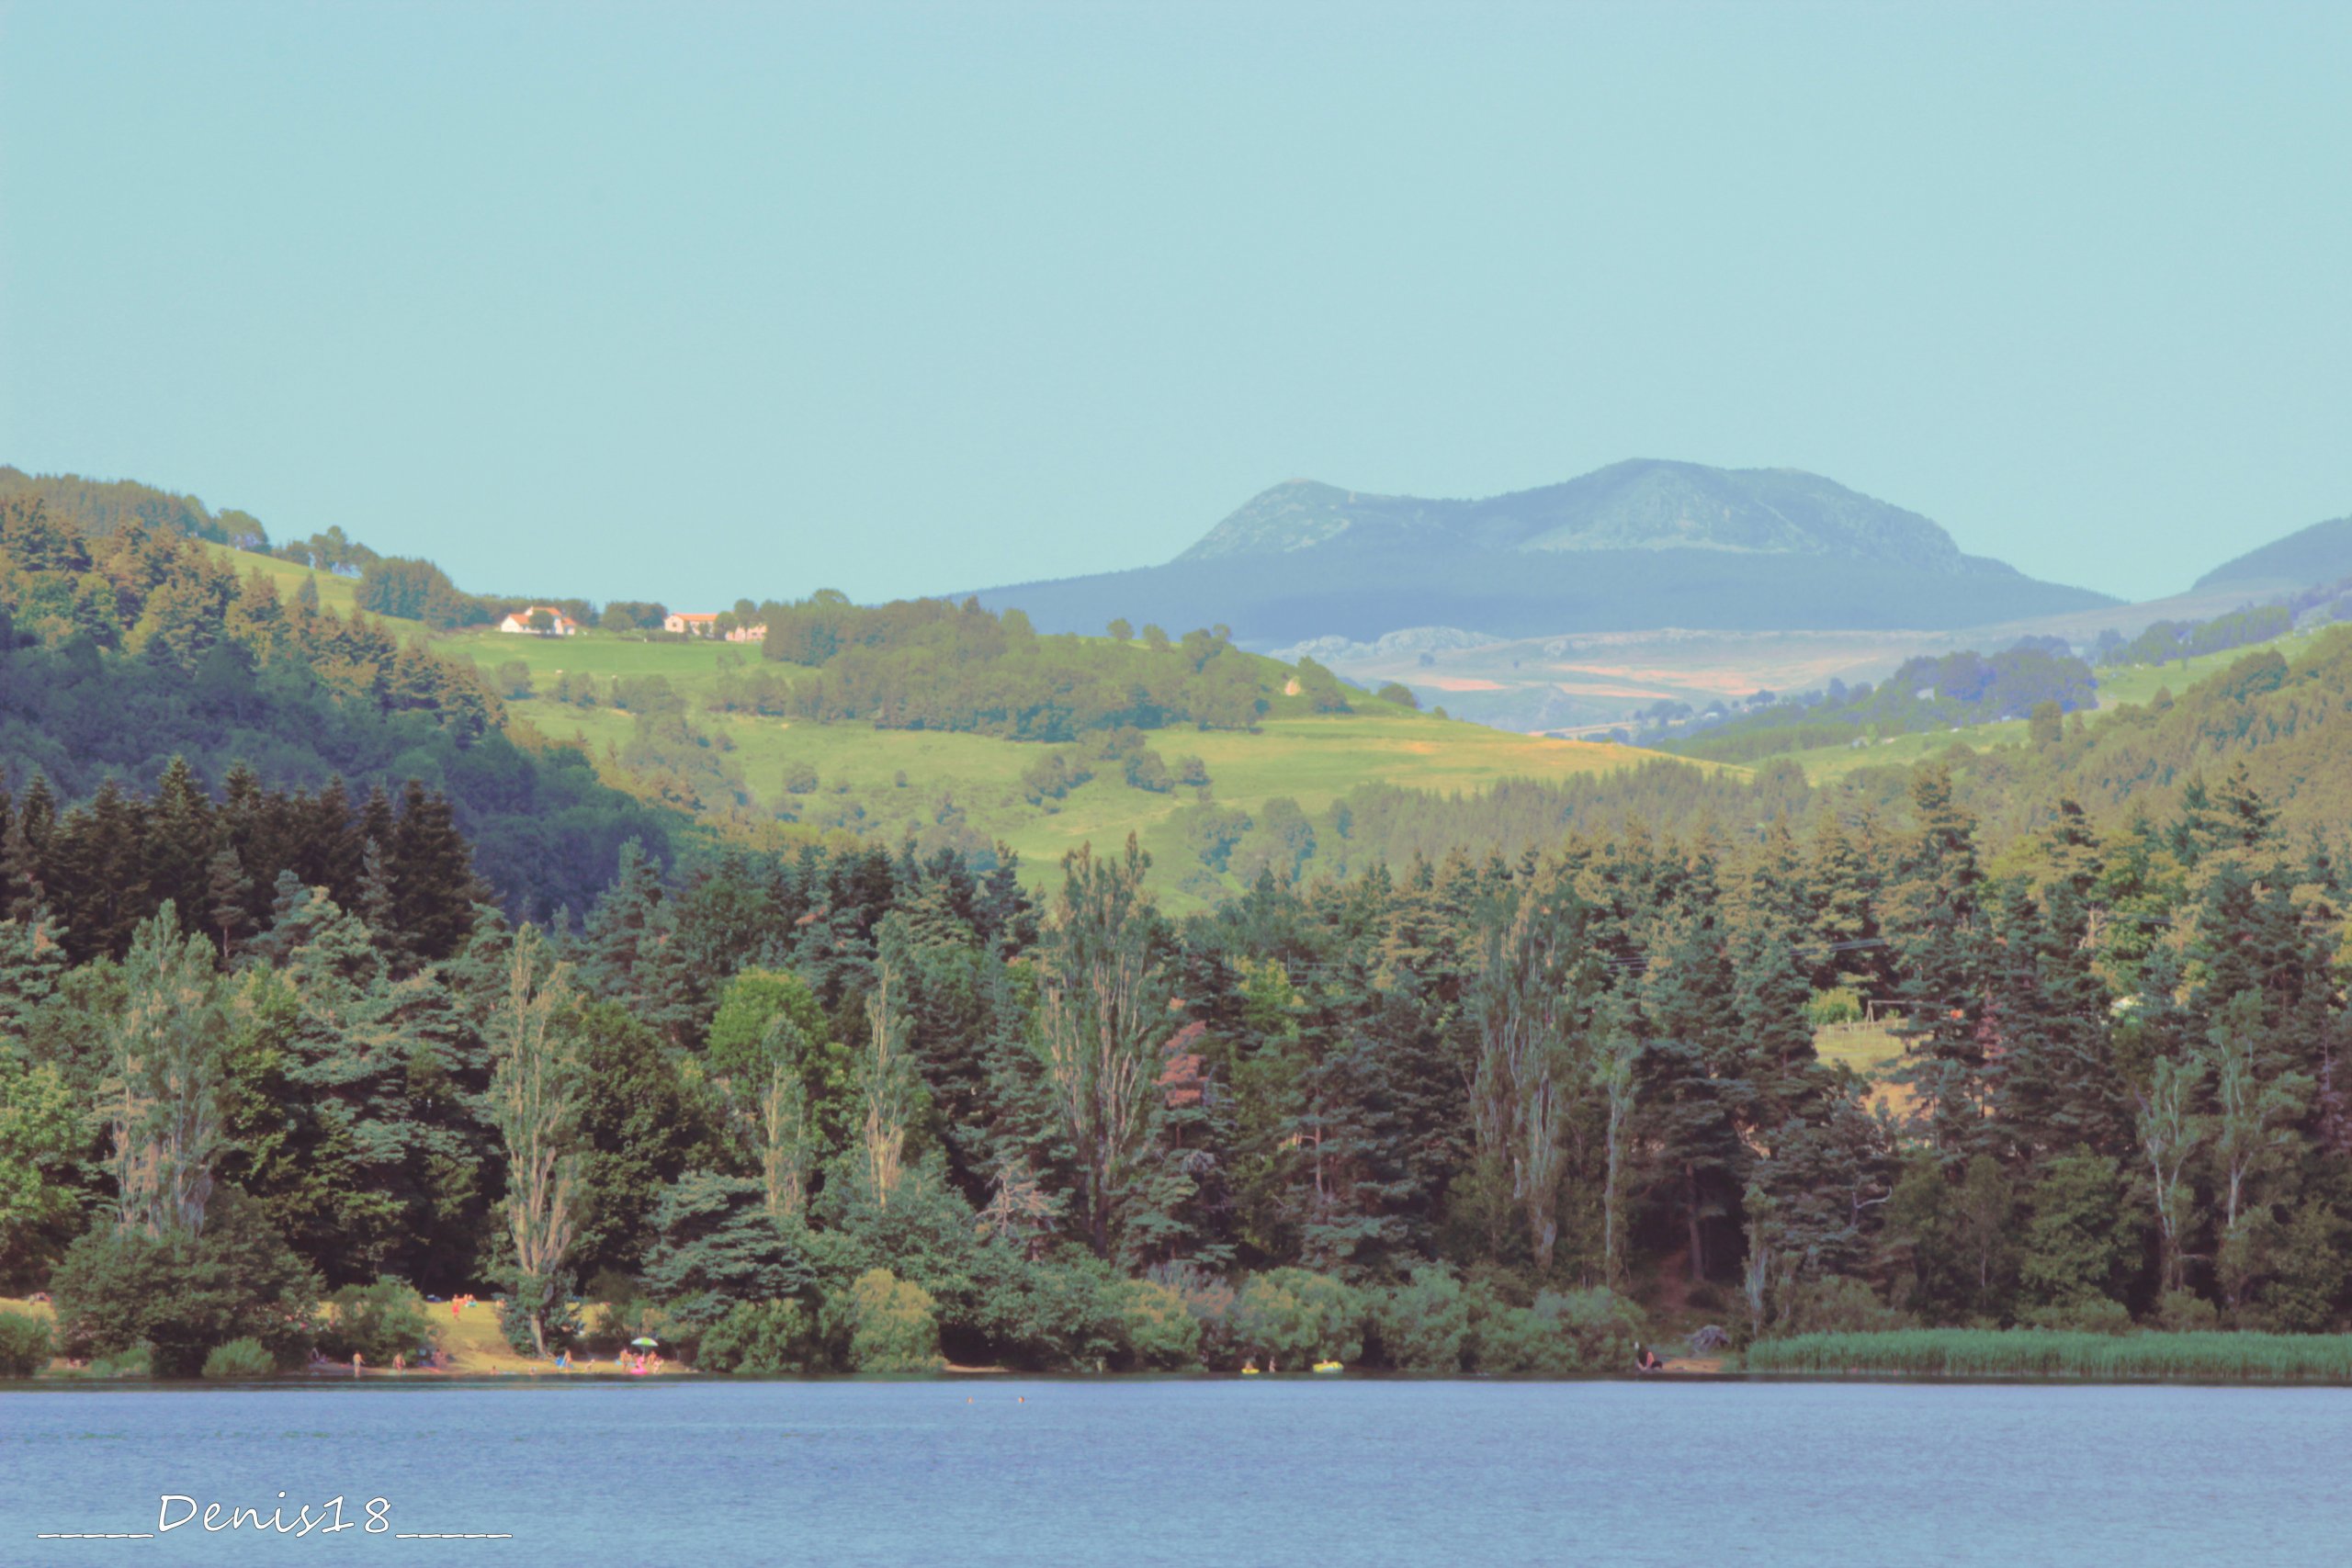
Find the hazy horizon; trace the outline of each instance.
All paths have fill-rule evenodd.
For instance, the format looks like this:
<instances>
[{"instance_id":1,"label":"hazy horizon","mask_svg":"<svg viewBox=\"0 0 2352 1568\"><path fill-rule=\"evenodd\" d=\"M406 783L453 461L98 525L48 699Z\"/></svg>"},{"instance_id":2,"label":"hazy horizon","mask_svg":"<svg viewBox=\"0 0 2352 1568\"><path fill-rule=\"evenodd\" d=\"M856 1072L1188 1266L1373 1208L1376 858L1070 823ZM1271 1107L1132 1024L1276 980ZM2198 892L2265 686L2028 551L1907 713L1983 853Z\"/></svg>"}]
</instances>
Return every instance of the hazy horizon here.
<instances>
[{"instance_id":1,"label":"hazy horizon","mask_svg":"<svg viewBox=\"0 0 2352 1568\"><path fill-rule=\"evenodd\" d=\"M2352 146L2339 98L2352 17L2322 7L1514 6L552 8L0 4L0 462L159 484L254 513L280 538L338 525L380 549L435 558L469 588L716 604L839 587L862 599L1082 574L1165 561L1264 487L1297 476L1370 491L1466 498L1547 485L1630 457L1807 470L1937 520L1962 547L2041 578L2139 599L2177 592L2222 559L2352 507L2352 302L2338 283L2352 213L2326 198Z\"/></svg>"}]
</instances>

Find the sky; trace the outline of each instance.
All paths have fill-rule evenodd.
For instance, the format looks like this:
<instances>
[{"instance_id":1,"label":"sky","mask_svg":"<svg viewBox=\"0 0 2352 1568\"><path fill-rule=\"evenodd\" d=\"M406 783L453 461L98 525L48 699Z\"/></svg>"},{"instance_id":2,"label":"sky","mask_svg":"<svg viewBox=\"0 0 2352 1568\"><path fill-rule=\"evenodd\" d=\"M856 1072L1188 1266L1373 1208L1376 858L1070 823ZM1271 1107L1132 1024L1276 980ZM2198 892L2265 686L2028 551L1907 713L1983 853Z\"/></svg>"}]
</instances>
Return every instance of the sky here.
<instances>
[{"instance_id":1,"label":"sky","mask_svg":"<svg viewBox=\"0 0 2352 1568\"><path fill-rule=\"evenodd\" d=\"M34 471L139 479L254 513L280 538L337 525L382 551L434 558L469 589L712 606L836 587L862 599L938 592L1163 561L1265 486L1301 476L1359 490L1460 498L1552 483L1630 456L1809 469L1936 518L1970 551L2133 599L2179 591L2210 565L2352 504L2352 6L1731 5L334 5L0 3L0 459Z\"/></svg>"}]
</instances>

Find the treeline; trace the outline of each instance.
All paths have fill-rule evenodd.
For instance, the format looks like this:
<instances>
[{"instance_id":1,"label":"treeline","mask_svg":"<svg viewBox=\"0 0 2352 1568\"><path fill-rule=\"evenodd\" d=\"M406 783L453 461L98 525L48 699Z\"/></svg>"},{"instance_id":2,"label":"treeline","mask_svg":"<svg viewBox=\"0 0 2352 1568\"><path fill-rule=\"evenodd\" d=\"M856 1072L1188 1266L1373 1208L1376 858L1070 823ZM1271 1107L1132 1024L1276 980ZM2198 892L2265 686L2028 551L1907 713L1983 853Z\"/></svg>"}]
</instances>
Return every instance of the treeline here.
<instances>
[{"instance_id":1,"label":"treeline","mask_svg":"<svg viewBox=\"0 0 2352 1568\"><path fill-rule=\"evenodd\" d=\"M1238 650L1220 630L1194 630L1172 640L1157 626L1146 626L1139 640L1037 636L1022 611L989 612L975 602L905 601L866 609L828 592L798 604L762 605L767 659L807 667L813 672L770 684L741 679L721 699L736 705L811 718L867 720L885 728L952 729L1030 740L1066 741L1089 731L1190 725L1204 728L1250 728L1272 705L1262 662ZM1328 671L1302 667L1296 677L1314 711L1348 711L1345 691Z\"/></svg>"},{"instance_id":2,"label":"treeline","mask_svg":"<svg viewBox=\"0 0 2352 1568\"><path fill-rule=\"evenodd\" d=\"M51 516L41 496L0 499L0 771L21 790L38 775L63 805L88 801L107 783L143 787L179 755L209 786L223 784L239 761L277 787L320 789L338 776L358 790L400 790L412 777L448 801L482 868L514 912L545 918L561 906L583 909L612 874L620 843L633 836L667 852L664 820L597 782L584 755L506 733L502 709L469 663L443 659L363 615L337 616L300 592L288 602L265 575L240 577L214 553L177 534L134 524L96 538Z\"/></svg>"},{"instance_id":3,"label":"treeline","mask_svg":"<svg viewBox=\"0 0 2352 1568\"><path fill-rule=\"evenodd\" d=\"M2345 882L2331 853L2285 832L2244 767L2188 791L2180 811L2102 824L2075 806L1992 856L1943 770L1918 770L1899 809L1578 832L1540 852L1410 862L1302 885L1266 866L1247 893L1180 923L1154 906L1140 853L1071 855L1054 896L1034 908L1008 861L978 878L961 856L859 850L725 857L676 882L634 853L578 931L517 929L480 907L455 947L423 940L381 854L347 903L290 866L253 931L209 931L174 908L77 965L29 883L0 942L0 1015L12 1108L6 1247L17 1279L51 1278L70 1344L100 1354L144 1338L182 1367L237 1328L304 1321L303 1296L392 1274L424 1289L504 1291L518 1345L651 1333L718 1367L1203 1365L1330 1357L1425 1369L1607 1366L1643 1326L1637 1299L1682 1301L1746 1337L1919 1325L2332 1326L2352 1307L2352 1121L2346 1103ZM1815 1055L1816 1021L1868 1001L1905 1043L1902 1097L1891 1101ZM165 1281L232 1247L266 1292L190 1327ZM579 1292L614 1310L575 1325L564 1306Z\"/></svg>"},{"instance_id":4,"label":"treeline","mask_svg":"<svg viewBox=\"0 0 2352 1568\"><path fill-rule=\"evenodd\" d=\"M2139 809L2156 815L2184 808L2199 781L2240 764L2278 814L2282 830L2301 838L2317 834L2334 842L2352 819L2352 731L2341 721L2352 686L2352 635L2337 630L2319 640L2291 666L2275 649L2252 652L2177 696L2164 689L2147 705L2120 705L2087 726L2051 727L2023 744L1977 749L1956 745L1940 755L1960 797L1980 818L1990 841L2002 845L2047 828L2070 798L2105 818ZM1839 790L1848 798L1885 809L1897 807L1909 787L1905 769L1881 768L1850 774Z\"/></svg>"},{"instance_id":5,"label":"treeline","mask_svg":"<svg viewBox=\"0 0 2352 1568\"><path fill-rule=\"evenodd\" d=\"M2113 632L2103 635L2098 650L2101 663L2111 666L2160 665L2273 640L2294 631L2296 613L2288 604L2274 604L2248 607L2202 621L2159 620L2128 641Z\"/></svg>"},{"instance_id":6,"label":"treeline","mask_svg":"<svg viewBox=\"0 0 2352 1568\"><path fill-rule=\"evenodd\" d=\"M2097 705L2097 681L2091 666L2058 646L2019 646L1987 657L1968 651L1910 660L1876 686L1834 682L1821 693L1749 706L1747 712L1713 711L1694 716L1684 704L1660 704L1646 712L1639 743L1713 761L1741 762L1796 750L2028 716L2045 704L2061 715Z\"/></svg>"},{"instance_id":7,"label":"treeline","mask_svg":"<svg viewBox=\"0 0 2352 1568\"><path fill-rule=\"evenodd\" d=\"M254 550L268 549L268 536L257 519L232 508L215 514L193 495L180 495L133 481L101 481L73 475L30 475L11 466L0 465L0 502L28 502L38 499L51 515L78 532L99 538L131 526Z\"/></svg>"}]
</instances>

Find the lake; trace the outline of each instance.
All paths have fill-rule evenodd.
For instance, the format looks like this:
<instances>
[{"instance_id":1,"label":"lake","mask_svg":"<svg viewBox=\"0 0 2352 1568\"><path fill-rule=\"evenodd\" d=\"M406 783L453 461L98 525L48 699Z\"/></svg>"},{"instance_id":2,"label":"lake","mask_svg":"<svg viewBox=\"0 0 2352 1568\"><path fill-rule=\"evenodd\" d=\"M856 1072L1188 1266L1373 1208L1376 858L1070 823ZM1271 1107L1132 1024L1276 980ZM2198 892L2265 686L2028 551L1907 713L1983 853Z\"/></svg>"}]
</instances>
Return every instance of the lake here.
<instances>
[{"instance_id":1,"label":"lake","mask_svg":"<svg viewBox=\"0 0 2352 1568\"><path fill-rule=\"evenodd\" d=\"M78 1387L0 1393L0 1562L144 1564L340 1562L523 1565L976 1564L1566 1564L1962 1565L2342 1564L2351 1550L2340 1500L2352 1472L2352 1390L1694 1382L1016 1381L312 1385L241 1390ZM155 1531L163 1494L269 1513L344 1495L348 1530L291 1538L183 1526L142 1540L36 1540L42 1531ZM512 1540L400 1540L401 1534L507 1533ZM366 1504L379 1496L386 1530L368 1533Z\"/></svg>"}]
</instances>

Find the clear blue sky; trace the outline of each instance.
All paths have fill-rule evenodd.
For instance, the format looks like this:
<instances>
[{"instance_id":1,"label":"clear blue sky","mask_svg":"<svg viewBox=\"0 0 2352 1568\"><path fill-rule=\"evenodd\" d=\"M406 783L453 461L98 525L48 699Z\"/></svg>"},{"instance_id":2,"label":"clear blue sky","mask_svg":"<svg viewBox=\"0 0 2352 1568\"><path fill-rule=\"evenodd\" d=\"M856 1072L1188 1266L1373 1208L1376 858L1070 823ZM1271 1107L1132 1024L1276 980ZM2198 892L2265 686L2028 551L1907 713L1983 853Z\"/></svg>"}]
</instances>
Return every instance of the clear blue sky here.
<instances>
[{"instance_id":1,"label":"clear blue sky","mask_svg":"<svg viewBox=\"0 0 2352 1568\"><path fill-rule=\"evenodd\" d=\"M436 558L468 587L711 604L835 585L861 597L955 589L1162 560L1265 484L1306 475L1363 490L1464 496L1548 483L1630 455L1810 468L1936 517L1963 544L2044 576L2145 597L2352 502L2352 6L1428 6L117 5L0 0L0 461L156 482L256 513L280 536L338 524L380 548Z\"/></svg>"}]
</instances>

